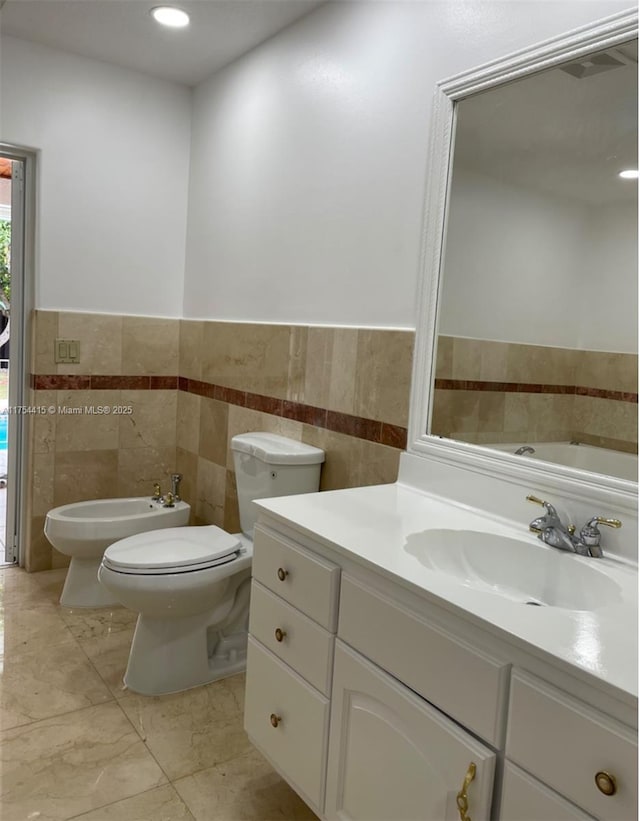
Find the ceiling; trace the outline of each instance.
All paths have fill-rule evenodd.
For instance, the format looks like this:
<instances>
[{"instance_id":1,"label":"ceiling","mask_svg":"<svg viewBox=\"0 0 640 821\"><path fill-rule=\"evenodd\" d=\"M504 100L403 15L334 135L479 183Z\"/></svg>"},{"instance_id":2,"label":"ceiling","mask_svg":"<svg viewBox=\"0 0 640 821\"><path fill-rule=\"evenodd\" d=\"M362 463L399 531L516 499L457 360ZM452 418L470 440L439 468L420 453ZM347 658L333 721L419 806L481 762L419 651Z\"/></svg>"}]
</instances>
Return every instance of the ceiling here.
<instances>
[{"instance_id":1,"label":"ceiling","mask_svg":"<svg viewBox=\"0 0 640 821\"><path fill-rule=\"evenodd\" d=\"M617 176L620 170L638 168L638 48L636 40L601 53L617 64L613 68L578 79L560 68L549 69L462 100L458 105L454 160L454 173L457 164L505 182L596 205L637 198L636 181L622 180Z\"/></svg>"},{"instance_id":2,"label":"ceiling","mask_svg":"<svg viewBox=\"0 0 640 821\"><path fill-rule=\"evenodd\" d=\"M165 79L193 86L322 4L325 0L184 0L174 3L191 15L190 25L184 29L167 29L157 24L149 15L150 9L166 0L7 0L4 4L0 1L0 29L2 33L143 72Z\"/></svg>"}]
</instances>

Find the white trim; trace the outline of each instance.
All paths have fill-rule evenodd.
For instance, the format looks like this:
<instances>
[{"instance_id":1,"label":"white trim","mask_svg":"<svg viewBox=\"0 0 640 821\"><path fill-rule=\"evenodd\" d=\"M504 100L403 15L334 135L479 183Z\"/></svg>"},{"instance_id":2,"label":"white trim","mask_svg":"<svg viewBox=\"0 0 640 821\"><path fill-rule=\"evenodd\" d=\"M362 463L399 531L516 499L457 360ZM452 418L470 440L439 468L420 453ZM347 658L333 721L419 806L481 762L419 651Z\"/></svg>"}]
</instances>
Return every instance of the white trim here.
<instances>
[{"instance_id":1,"label":"white trim","mask_svg":"<svg viewBox=\"0 0 640 821\"><path fill-rule=\"evenodd\" d=\"M11 206L8 204L0 204L0 220L7 221L11 221Z\"/></svg>"},{"instance_id":2,"label":"white trim","mask_svg":"<svg viewBox=\"0 0 640 821\"><path fill-rule=\"evenodd\" d=\"M475 445L449 440L426 434L432 413L432 386L435 373L436 323L439 293L439 277L444 254L446 229L447 187L452 159L451 145L455 130L455 102L467 96L579 57L587 53L605 49L638 36L638 13L631 9L491 62L438 83L436 87L429 150L428 177L424 209L421 268L417 299L418 310L408 437L408 451L436 461L459 466L483 475L540 486L591 502L637 510L638 483L600 475L549 463L541 463L540 467L523 464L516 456Z\"/></svg>"},{"instance_id":3,"label":"white trim","mask_svg":"<svg viewBox=\"0 0 640 821\"><path fill-rule=\"evenodd\" d=\"M17 204L14 210L14 228L18 233L12 237L12 273L19 276L13 281L11 310L13 330L10 359L8 405L27 405L26 399L29 395L29 376L27 366L30 354L28 329L34 300L36 244L36 151L0 142L0 155L19 161L12 184L12 200ZM31 493L28 457L29 419L22 414L13 414L9 417L7 509L5 556L24 566L26 544L25 540L30 514ZM20 211L20 219L15 220Z\"/></svg>"}]
</instances>

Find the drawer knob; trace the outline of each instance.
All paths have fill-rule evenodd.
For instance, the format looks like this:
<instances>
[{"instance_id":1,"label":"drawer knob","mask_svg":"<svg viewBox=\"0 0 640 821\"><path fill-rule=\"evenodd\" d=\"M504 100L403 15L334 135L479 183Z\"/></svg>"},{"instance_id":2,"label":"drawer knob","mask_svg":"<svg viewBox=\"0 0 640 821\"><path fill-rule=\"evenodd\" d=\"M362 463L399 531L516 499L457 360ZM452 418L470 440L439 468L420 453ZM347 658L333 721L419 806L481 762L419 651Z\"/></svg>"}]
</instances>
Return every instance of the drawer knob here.
<instances>
[{"instance_id":1,"label":"drawer knob","mask_svg":"<svg viewBox=\"0 0 640 821\"><path fill-rule=\"evenodd\" d=\"M289 573L288 571L280 567L277 571L277 575L279 580L284 582Z\"/></svg>"},{"instance_id":2,"label":"drawer knob","mask_svg":"<svg viewBox=\"0 0 640 821\"><path fill-rule=\"evenodd\" d=\"M278 642L282 642L285 637L286 637L287 633L287 632L279 628L278 627L275 631L275 637Z\"/></svg>"},{"instance_id":3,"label":"drawer knob","mask_svg":"<svg viewBox=\"0 0 640 821\"><path fill-rule=\"evenodd\" d=\"M599 771L595 776L595 782L597 787L600 792L607 796L613 796L617 791L617 785L615 777L605 771Z\"/></svg>"},{"instance_id":4,"label":"drawer knob","mask_svg":"<svg viewBox=\"0 0 640 821\"><path fill-rule=\"evenodd\" d=\"M273 712L270 716L270 722L272 727L277 728L282 720L280 716L279 716L274 713Z\"/></svg>"},{"instance_id":5,"label":"drawer knob","mask_svg":"<svg viewBox=\"0 0 640 821\"><path fill-rule=\"evenodd\" d=\"M459 813L460 821L471 821L471 820L468 814L469 807L468 796L467 792L470 785L476 775L476 764L472 761L468 767L461 790L457 793L456 800L457 806Z\"/></svg>"}]
</instances>

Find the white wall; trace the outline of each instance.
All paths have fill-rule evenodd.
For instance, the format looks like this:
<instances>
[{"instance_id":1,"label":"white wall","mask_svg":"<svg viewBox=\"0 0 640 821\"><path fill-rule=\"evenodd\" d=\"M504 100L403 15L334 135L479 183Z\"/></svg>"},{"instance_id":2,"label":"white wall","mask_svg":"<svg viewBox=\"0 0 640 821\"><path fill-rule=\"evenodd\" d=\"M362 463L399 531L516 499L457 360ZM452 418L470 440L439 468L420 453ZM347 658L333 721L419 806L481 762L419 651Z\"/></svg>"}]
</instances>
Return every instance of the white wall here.
<instances>
[{"instance_id":1,"label":"white wall","mask_svg":"<svg viewBox=\"0 0 640 821\"><path fill-rule=\"evenodd\" d=\"M578 348L587 349L637 353L638 349L638 214L637 199L615 204L608 204L592 210L588 217L587 228L589 239L584 267L584 295L581 333Z\"/></svg>"},{"instance_id":2,"label":"white wall","mask_svg":"<svg viewBox=\"0 0 640 821\"><path fill-rule=\"evenodd\" d=\"M637 208L634 201L597 207L507 184L458 166L454 169L447 233L439 332L446 335L593 350L637 352Z\"/></svg>"},{"instance_id":3,"label":"white wall","mask_svg":"<svg viewBox=\"0 0 640 821\"><path fill-rule=\"evenodd\" d=\"M42 308L210 318L413 327L431 100L435 83L442 78L625 8L628 2L597 0L545 2L472 0L329 3L243 57L195 91L186 270L184 258L190 117L190 91L134 72L6 37L2 38L0 69L0 139L39 149L39 257L37 305Z\"/></svg>"},{"instance_id":4,"label":"white wall","mask_svg":"<svg viewBox=\"0 0 640 821\"><path fill-rule=\"evenodd\" d=\"M496 2L444 0L425 2L332 3L322 7L199 86L195 91L184 307L186 317L413 327L431 100L436 81L628 7L626 2Z\"/></svg>"},{"instance_id":5,"label":"white wall","mask_svg":"<svg viewBox=\"0 0 640 821\"><path fill-rule=\"evenodd\" d=\"M1 40L0 136L3 141L38 149L38 249L36 297L38 308L169 316L182 315L190 129L190 89L134 72L5 36Z\"/></svg>"},{"instance_id":6,"label":"white wall","mask_svg":"<svg viewBox=\"0 0 640 821\"><path fill-rule=\"evenodd\" d=\"M585 240L586 208L519 188L455 166L450 197L440 315L440 334L514 342L576 347L580 317L572 322L568 319L573 310L581 279L581 250Z\"/></svg>"}]
</instances>

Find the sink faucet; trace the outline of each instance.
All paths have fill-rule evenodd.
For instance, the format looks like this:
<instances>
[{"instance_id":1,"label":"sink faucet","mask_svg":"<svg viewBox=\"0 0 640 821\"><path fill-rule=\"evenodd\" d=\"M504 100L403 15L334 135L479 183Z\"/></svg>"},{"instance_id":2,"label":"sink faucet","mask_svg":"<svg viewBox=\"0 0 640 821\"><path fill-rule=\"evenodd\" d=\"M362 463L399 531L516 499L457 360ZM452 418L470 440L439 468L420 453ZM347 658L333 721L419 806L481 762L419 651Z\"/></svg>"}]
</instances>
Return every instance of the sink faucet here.
<instances>
[{"instance_id":1,"label":"sink faucet","mask_svg":"<svg viewBox=\"0 0 640 821\"><path fill-rule=\"evenodd\" d=\"M562 524L558 514L555 508L551 503L542 500L532 495L526 497L528 501L541 505L545 508L546 514L536 518L530 524L529 529L537 534L541 533L544 529L552 527L555 528L561 528Z\"/></svg>"},{"instance_id":2,"label":"sink faucet","mask_svg":"<svg viewBox=\"0 0 640 821\"><path fill-rule=\"evenodd\" d=\"M601 534L597 525L604 525L618 529L623 525L620 520L612 518L607 518L600 516L594 516L584 525L580 532L580 542L587 547L589 556L601 558L603 554L600 546Z\"/></svg>"},{"instance_id":3,"label":"sink faucet","mask_svg":"<svg viewBox=\"0 0 640 821\"><path fill-rule=\"evenodd\" d=\"M619 529L623 525L619 519L610 519L600 516L593 516L581 529L579 536L575 535L575 526L571 525L565 526L553 505L529 494L527 500L545 507L546 513L532 521L529 526L530 531L536 533L541 540L547 544L556 548L595 558L602 558L603 554L600 544L601 535L597 525L602 524Z\"/></svg>"},{"instance_id":4,"label":"sink faucet","mask_svg":"<svg viewBox=\"0 0 640 821\"><path fill-rule=\"evenodd\" d=\"M171 482L171 492L176 503L182 500L179 494L179 486L181 481L183 477L181 473L173 473L170 478Z\"/></svg>"}]
</instances>

